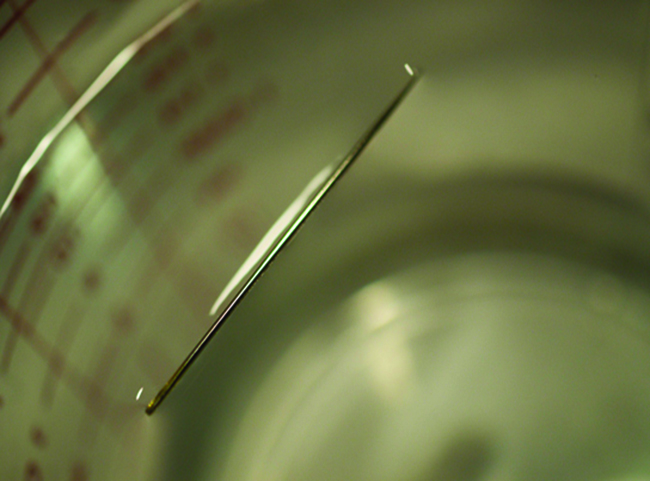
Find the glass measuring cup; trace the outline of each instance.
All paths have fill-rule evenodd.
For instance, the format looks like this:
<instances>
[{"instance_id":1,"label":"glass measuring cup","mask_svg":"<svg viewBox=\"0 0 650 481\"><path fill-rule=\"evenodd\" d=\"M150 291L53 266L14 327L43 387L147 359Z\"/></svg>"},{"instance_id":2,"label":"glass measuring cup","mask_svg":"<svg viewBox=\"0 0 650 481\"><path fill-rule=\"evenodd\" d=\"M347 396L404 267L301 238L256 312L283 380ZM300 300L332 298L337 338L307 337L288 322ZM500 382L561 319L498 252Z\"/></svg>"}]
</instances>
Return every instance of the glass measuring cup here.
<instances>
[{"instance_id":1,"label":"glass measuring cup","mask_svg":"<svg viewBox=\"0 0 650 481\"><path fill-rule=\"evenodd\" d=\"M347 151L370 120L380 112L404 79L402 70L369 95L358 96L369 109L348 119L341 99L326 104L322 89L304 84L311 76L301 73L308 50L288 49L285 44L267 44L249 36L249 26L258 25L258 35L280 41L288 25L268 12L239 5L230 10L218 7L197 14L195 3L186 3L161 18L117 55L50 129L23 150L25 161L14 163L4 188L7 201L3 207L5 290L3 337L3 369L8 379L44 379L31 387L3 394L3 412L12 422L6 432L25 432L21 459L10 454L3 461L8 476L45 476L117 479L148 474L146 459L159 460L148 445L156 440L150 423L141 419L142 405L154 395L212 320L210 309L218 294L268 228L322 166ZM22 119L40 110L36 99L23 93L33 86L28 81L7 107L14 130L19 133ZM332 130L330 135L319 128L317 144L308 140L314 127L304 119L319 119L324 113ZM33 17L11 3L16 29ZM7 149L30 140L21 136L17 145L7 129ZM218 150L221 162L201 162ZM250 56L241 54L249 43L256 48ZM33 446L43 450L37 457L28 455ZM288 157L305 157L306 162L287 162ZM277 104L281 89L287 91L286 100ZM75 28L71 38L79 38L84 28ZM90 13L82 17L82 26L88 28ZM139 323L139 312L154 323ZM288 53L281 64L275 52ZM15 399L30 399L29 409ZM62 389L73 399L60 400ZM121 200L124 194L131 199L128 207ZM185 284L177 293L175 282Z\"/></svg>"},{"instance_id":2,"label":"glass measuring cup","mask_svg":"<svg viewBox=\"0 0 650 481\"><path fill-rule=\"evenodd\" d=\"M408 119L396 124L372 159L390 185L398 173L407 180L449 178L474 170L544 172L567 178L583 178L644 199L643 165L636 156L642 144L634 140L642 107L636 90L642 43L636 33L637 4L617 8L605 4L579 18L567 18L540 48L546 55L526 56L534 47L528 43L520 52L494 30L506 19L516 18L515 27L536 39L546 36L548 25L569 14L560 7L543 15L539 5L502 3L492 15L480 4L413 3L375 7L337 4L297 6L268 3L190 9L157 37L157 46L130 63L83 112L100 125L74 123L46 153L50 159L23 182L15 215L8 225L2 266L5 277L3 342L9 344L3 383L3 432L21 433L20 457L3 448L9 478L48 476L73 479L119 479L152 476L182 477L188 473L189 459L170 458L165 441L188 439L170 413L149 421L141 417L142 407L211 320L207 313L218 292L265 231L320 167L346 151L397 90L402 80L401 64L408 60L431 72ZM8 194L19 169L66 108L48 110L39 98L59 98L50 92L19 102L21 89L8 102L15 112L3 118L4 146L11 172L4 184ZM137 20L130 41L165 17L171 7L144 16L144 3L108 15L105 30ZM2 8L12 23L11 35L29 35L29 25L40 16L36 6L6 4ZM568 96L588 108L579 123L581 136L556 121ZM617 18L598 38L603 46L610 37L621 39L620 51L591 56L594 25ZM513 51L482 70L483 40L496 38ZM204 423L224 410L221 406L210 413L203 411L187 426ZM70 45L54 36L49 49L61 53ZM74 44L81 50L111 43L98 41ZM576 51L554 57L568 42ZM161 467L162 473L150 474L148 464ZM95 75L113 56L103 56ZM76 64L91 56L75 52ZM25 67L30 81L38 66ZM83 22L74 32L91 33ZM214 467L191 468L205 474ZM14 148L14 138L28 146ZM128 34L116 28L115 39ZM22 133L39 130L32 139ZM110 172L104 184L102 170ZM468 30L465 21L477 22Z\"/></svg>"}]
</instances>

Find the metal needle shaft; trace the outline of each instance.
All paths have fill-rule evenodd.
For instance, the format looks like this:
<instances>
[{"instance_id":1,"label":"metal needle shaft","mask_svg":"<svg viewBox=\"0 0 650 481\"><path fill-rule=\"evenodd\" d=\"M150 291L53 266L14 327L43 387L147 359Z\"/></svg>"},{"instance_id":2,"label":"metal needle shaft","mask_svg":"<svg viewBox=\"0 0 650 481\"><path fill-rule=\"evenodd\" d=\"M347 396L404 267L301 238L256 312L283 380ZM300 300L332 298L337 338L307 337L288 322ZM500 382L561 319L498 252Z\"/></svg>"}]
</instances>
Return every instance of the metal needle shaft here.
<instances>
[{"instance_id":1,"label":"metal needle shaft","mask_svg":"<svg viewBox=\"0 0 650 481\"><path fill-rule=\"evenodd\" d=\"M270 264L293 237L314 209L359 156L413 87L420 77L418 72L413 70L408 64L404 66L410 77L407 83L361 138L357 142L343 160L331 170L331 173L314 192L310 198L272 242L262 258L245 276L240 287L221 311L212 325L159 392L147 405L145 412L150 415L156 410L197 358L207 344Z\"/></svg>"}]
</instances>

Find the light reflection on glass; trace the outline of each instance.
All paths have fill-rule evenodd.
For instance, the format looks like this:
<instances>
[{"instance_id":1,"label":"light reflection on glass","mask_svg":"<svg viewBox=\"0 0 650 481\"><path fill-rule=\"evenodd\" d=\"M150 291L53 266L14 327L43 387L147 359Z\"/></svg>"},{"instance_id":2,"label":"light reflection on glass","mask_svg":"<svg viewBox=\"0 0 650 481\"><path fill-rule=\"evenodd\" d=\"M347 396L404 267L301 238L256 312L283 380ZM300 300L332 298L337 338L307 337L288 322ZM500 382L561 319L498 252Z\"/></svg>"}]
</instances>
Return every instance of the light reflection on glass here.
<instances>
[{"instance_id":1,"label":"light reflection on glass","mask_svg":"<svg viewBox=\"0 0 650 481\"><path fill-rule=\"evenodd\" d=\"M397 317L399 311L399 307L398 299L394 291L388 283L376 283L362 289L354 298L354 315L358 322L370 331L380 329Z\"/></svg>"},{"instance_id":2,"label":"light reflection on glass","mask_svg":"<svg viewBox=\"0 0 650 481\"><path fill-rule=\"evenodd\" d=\"M147 44L197 4L197 0L193 0L183 3L148 31L122 50L108 65L91 85L79 98L53 128L38 144L23 166L9 194L0 209L0 218L2 218L16 195L21 185L27 176L41 160L48 149L57 138L77 117L99 93L103 90L134 56Z\"/></svg>"},{"instance_id":3,"label":"light reflection on glass","mask_svg":"<svg viewBox=\"0 0 650 481\"><path fill-rule=\"evenodd\" d=\"M369 340L364 351L365 360L367 364L371 382L377 393L383 400L391 404L398 404L406 399L414 386L414 364L413 354L408 342L408 333L403 325L395 325L375 338Z\"/></svg>"},{"instance_id":4,"label":"light reflection on glass","mask_svg":"<svg viewBox=\"0 0 650 481\"><path fill-rule=\"evenodd\" d=\"M223 306L225 302L244 280L251 277L255 269L270 252L274 249L278 242L303 212L308 203L312 200L313 195L324 185L334 170L334 165L328 165L315 176L303 191L272 226L223 290L213 305L210 311L211 316L216 315Z\"/></svg>"}]
</instances>

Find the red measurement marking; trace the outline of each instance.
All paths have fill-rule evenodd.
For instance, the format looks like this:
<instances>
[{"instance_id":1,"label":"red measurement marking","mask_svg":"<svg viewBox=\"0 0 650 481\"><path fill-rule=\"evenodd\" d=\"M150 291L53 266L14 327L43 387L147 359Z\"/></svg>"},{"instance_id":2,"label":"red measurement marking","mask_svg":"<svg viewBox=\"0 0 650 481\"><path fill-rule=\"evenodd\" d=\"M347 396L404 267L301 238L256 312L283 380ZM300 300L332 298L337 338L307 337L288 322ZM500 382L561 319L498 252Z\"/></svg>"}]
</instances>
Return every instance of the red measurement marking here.
<instances>
[{"instance_id":1,"label":"red measurement marking","mask_svg":"<svg viewBox=\"0 0 650 481\"><path fill-rule=\"evenodd\" d=\"M19 315L10 308L3 295L0 299L0 313L4 314L7 317L13 328L18 334L28 339L36 339L36 346L42 349L36 349L43 353L43 348L46 344L36 335L36 331L31 324L27 322Z\"/></svg>"},{"instance_id":2,"label":"red measurement marking","mask_svg":"<svg viewBox=\"0 0 650 481\"><path fill-rule=\"evenodd\" d=\"M14 257L6 277L2 286L2 295L8 298L16 284L16 282L21 273L30 251L29 245L25 243L20 245L17 253Z\"/></svg>"},{"instance_id":3,"label":"red measurement marking","mask_svg":"<svg viewBox=\"0 0 650 481\"><path fill-rule=\"evenodd\" d=\"M6 139L5 135L1 132L0 133L0 148L4 147L4 146L6 143Z\"/></svg>"},{"instance_id":4,"label":"red measurement marking","mask_svg":"<svg viewBox=\"0 0 650 481\"><path fill-rule=\"evenodd\" d=\"M86 394L86 405L93 409L95 417L101 421L105 420L111 409L111 404L105 395L103 390L106 386L112 372L119 353L117 338L112 337L104 347L100 356L98 364L94 370L92 378ZM94 442L98 433L96 425L90 426L88 422L82 422L81 436L89 442Z\"/></svg>"},{"instance_id":5,"label":"red measurement marking","mask_svg":"<svg viewBox=\"0 0 650 481\"><path fill-rule=\"evenodd\" d=\"M81 312L76 304L69 305L63 322L58 330L48 362L48 367L49 371L44 380L44 384L41 393L41 401L46 406L51 406L53 401L57 385L61 379L66 368L66 361L61 352L68 352L75 338L83 318L83 312Z\"/></svg>"},{"instance_id":6,"label":"red measurement marking","mask_svg":"<svg viewBox=\"0 0 650 481\"><path fill-rule=\"evenodd\" d=\"M65 368L66 364L65 358L63 356L59 351L55 350L50 354L48 361L48 366L51 373L55 375L56 378L60 378Z\"/></svg>"},{"instance_id":7,"label":"red measurement marking","mask_svg":"<svg viewBox=\"0 0 650 481\"><path fill-rule=\"evenodd\" d=\"M24 313L26 309L31 309L35 319L39 319L40 312L44 306L45 301L53 284L52 276L42 275L40 269L34 269L31 274L24 289L19 302L19 311ZM24 332L19 329L24 328L35 329L32 324L19 325L19 326L8 334L2 353L2 358L0 362L0 371L5 373L9 371L18 340L21 335L31 337L32 332ZM3 292L3 298L7 298Z\"/></svg>"},{"instance_id":8,"label":"red measurement marking","mask_svg":"<svg viewBox=\"0 0 650 481\"><path fill-rule=\"evenodd\" d=\"M135 59L136 61L140 61L146 57L153 51L166 42L171 39L173 32L172 25L169 26L160 31L156 37L145 44L137 53Z\"/></svg>"},{"instance_id":9,"label":"red measurement marking","mask_svg":"<svg viewBox=\"0 0 650 481\"><path fill-rule=\"evenodd\" d=\"M106 175L109 177L112 185L118 185L120 180L124 175L127 169L131 164L125 161L122 155L114 151L109 151L100 157L100 159L103 163Z\"/></svg>"},{"instance_id":10,"label":"red measurement marking","mask_svg":"<svg viewBox=\"0 0 650 481\"><path fill-rule=\"evenodd\" d=\"M40 253L28 278L19 301L18 308L18 312L25 313L27 309L31 310L35 319L39 319L41 310L53 285L53 277L46 268L48 258L51 254L49 249L43 248ZM17 331L11 331L7 337L2 355L0 363L0 371L4 372L8 372L19 335ZM3 293L4 299L8 298Z\"/></svg>"},{"instance_id":11,"label":"red measurement marking","mask_svg":"<svg viewBox=\"0 0 650 481\"><path fill-rule=\"evenodd\" d=\"M153 91L159 88L182 69L185 66L189 59L189 53L184 48L177 48L152 67L145 76L143 85L146 91Z\"/></svg>"},{"instance_id":12,"label":"red measurement marking","mask_svg":"<svg viewBox=\"0 0 650 481\"><path fill-rule=\"evenodd\" d=\"M99 272L97 268L91 268L84 273L82 281L83 286L86 292L94 292L100 287L101 281L101 277Z\"/></svg>"},{"instance_id":13,"label":"red measurement marking","mask_svg":"<svg viewBox=\"0 0 650 481\"><path fill-rule=\"evenodd\" d=\"M20 108L37 86L50 72L56 65L61 56L92 26L96 23L97 17L93 11L85 16L72 28L60 43L56 45L53 51L43 59L41 64L34 74L30 78L10 104L7 112L9 116L13 116ZM70 96L77 96L71 93Z\"/></svg>"},{"instance_id":14,"label":"red measurement marking","mask_svg":"<svg viewBox=\"0 0 650 481\"><path fill-rule=\"evenodd\" d=\"M208 202L221 200L224 196L231 192L233 188L242 178L242 173L240 168L232 164L220 167L217 171L213 172L207 179L203 180L199 186L197 193L197 200L200 205Z\"/></svg>"},{"instance_id":15,"label":"red measurement marking","mask_svg":"<svg viewBox=\"0 0 650 481\"><path fill-rule=\"evenodd\" d=\"M83 400L87 400L89 390L93 391L93 399L107 399L99 387L95 385L77 372L72 366L65 364L65 356L53 346L40 336L33 325L26 320L19 312L11 307L4 296L0 296L0 314L12 325L13 331L17 333L34 351L38 355L47 362L52 372L71 389L78 396ZM88 411L99 417L99 414L95 406L87 401L86 406ZM63 365L67 366L65 370L57 367Z\"/></svg>"},{"instance_id":16,"label":"red measurement marking","mask_svg":"<svg viewBox=\"0 0 650 481\"><path fill-rule=\"evenodd\" d=\"M15 257L3 284L1 293L4 298L9 298L14 287L15 287L17 278L22 272L23 267L27 259L30 250L29 245L22 243ZM0 361L0 372L8 372L17 341L17 334L12 331L8 335Z\"/></svg>"},{"instance_id":17,"label":"red measurement marking","mask_svg":"<svg viewBox=\"0 0 650 481\"><path fill-rule=\"evenodd\" d=\"M149 193L147 188L145 187L139 189L131 199L131 206L129 210L130 216L137 225L141 224L149 215L155 203L155 201Z\"/></svg>"},{"instance_id":18,"label":"red measurement marking","mask_svg":"<svg viewBox=\"0 0 650 481\"><path fill-rule=\"evenodd\" d=\"M27 10L30 7L34 4L36 0L27 0L19 7L14 9L14 11L11 17L5 24L0 27L0 39L9 32L10 29L20 20Z\"/></svg>"},{"instance_id":19,"label":"red measurement marking","mask_svg":"<svg viewBox=\"0 0 650 481\"><path fill-rule=\"evenodd\" d=\"M38 427L33 427L30 432L30 438L33 444L38 448L43 449L47 446L48 442L47 438L42 428Z\"/></svg>"},{"instance_id":20,"label":"red measurement marking","mask_svg":"<svg viewBox=\"0 0 650 481\"><path fill-rule=\"evenodd\" d=\"M112 318L113 326L117 334L121 336L128 335L134 330L135 326L135 321L132 312L129 308L125 307L120 309L114 314Z\"/></svg>"},{"instance_id":21,"label":"red measurement marking","mask_svg":"<svg viewBox=\"0 0 650 481\"><path fill-rule=\"evenodd\" d=\"M132 294L132 298L144 298L155 284L155 280L161 277L168 269L176 268L165 277L173 283L179 296L185 300L188 307L195 310L198 319L206 319L206 306L197 301L199 286L208 289L208 285L212 285L212 278L209 283L206 278L196 279L201 275L194 275L191 279L186 271L181 272L183 262L173 263L182 245L182 233L187 225L191 225L195 218L191 216L184 215L182 216L169 216L168 220L157 230L157 234L150 240L150 245L153 256L152 260L143 260L143 266L138 266L134 270L140 273ZM210 302L214 300L214 292L210 292ZM132 208L132 202L126 204ZM226 278L223 283L227 282Z\"/></svg>"},{"instance_id":22,"label":"red measurement marking","mask_svg":"<svg viewBox=\"0 0 650 481\"><path fill-rule=\"evenodd\" d=\"M70 481L89 481L89 472L86 463L78 462L73 465L71 475Z\"/></svg>"},{"instance_id":23,"label":"red measurement marking","mask_svg":"<svg viewBox=\"0 0 650 481\"><path fill-rule=\"evenodd\" d=\"M181 149L186 159L191 160L208 150L220 141L247 117L247 111L243 101L240 99L235 99L225 110L209 120L202 126L190 133L181 144Z\"/></svg>"},{"instance_id":24,"label":"red measurement marking","mask_svg":"<svg viewBox=\"0 0 650 481\"><path fill-rule=\"evenodd\" d=\"M12 200L11 207L11 211L7 213L4 217L0 219L0 252L2 251L17 221L15 214L23 209L30 199L36 189L38 181L38 170L34 169L28 174L25 177L20 184L18 189Z\"/></svg>"},{"instance_id":25,"label":"red measurement marking","mask_svg":"<svg viewBox=\"0 0 650 481\"><path fill-rule=\"evenodd\" d=\"M220 85L224 83L229 79L230 73L228 67L225 62L219 59L216 59L207 66L204 73L205 79L210 85Z\"/></svg>"},{"instance_id":26,"label":"red measurement marking","mask_svg":"<svg viewBox=\"0 0 650 481\"><path fill-rule=\"evenodd\" d=\"M262 237L262 233L257 227L251 215L243 213L239 213L232 216L224 221L224 227L226 228L230 238L234 240L237 246L247 252L256 246Z\"/></svg>"},{"instance_id":27,"label":"red measurement marking","mask_svg":"<svg viewBox=\"0 0 650 481\"><path fill-rule=\"evenodd\" d=\"M70 228L72 229L65 230L54 243L51 252L54 267L60 268L65 267L69 262L72 255L74 254L80 233L77 228Z\"/></svg>"},{"instance_id":28,"label":"red measurement marking","mask_svg":"<svg viewBox=\"0 0 650 481\"><path fill-rule=\"evenodd\" d=\"M117 338L111 337L103 348L97 365L94 370L86 391L86 406L93 410L95 417L101 421L105 419L111 408L111 402L105 394L104 390L113 370L117 359L120 352ZM82 431L82 435L93 441L97 433L96 430L83 428L88 423L82 423Z\"/></svg>"},{"instance_id":29,"label":"red measurement marking","mask_svg":"<svg viewBox=\"0 0 650 481\"><path fill-rule=\"evenodd\" d=\"M209 27L204 25L199 28L195 33L193 37L193 44L197 47L202 50L208 49L212 47L215 41L215 35L213 30Z\"/></svg>"},{"instance_id":30,"label":"red measurement marking","mask_svg":"<svg viewBox=\"0 0 650 481\"><path fill-rule=\"evenodd\" d=\"M159 112L159 119L164 124L173 124L179 121L197 102L204 94L203 90L194 85L189 85L183 88L179 94L165 102Z\"/></svg>"},{"instance_id":31,"label":"red measurement marking","mask_svg":"<svg viewBox=\"0 0 650 481\"><path fill-rule=\"evenodd\" d=\"M76 92L57 66L53 66L51 70L51 77L55 86L64 99L71 105L76 98ZM36 31L27 20L26 16L20 16L19 22L23 31L30 42L41 58L42 60L48 57L49 53ZM16 11L17 7L14 0L9 0L8 2L14 11Z\"/></svg>"},{"instance_id":32,"label":"red measurement marking","mask_svg":"<svg viewBox=\"0 0 650 481\"><path fill-rule=\"evenodd\" d=\"M93 414L97 418L101 420L106 416L109 408L109 402L102 389L103 388L94 382L87 387L85 402L86 406Z\"/></svg>"},{"instance_id":33,"label":"red measurement marking","mask_svg":"<svg viewBox=\"0 0 650 481\"><path fill-rule=\"evenodd\" d=\"M1 253L17 221L17 216L9 214L0 219L0 251Z\"/></svg>"},{"instance_id":34,"label":"red measurement marking","mask_svg":"<svg viewBox=\"0 0 650 481\"><path fill-rule=\"evenodd\" d=\"M25 481L43 481L43 474L41 469L39 465L34 461L28 461L25 467L24 478Z\"/></svg>"},{"instance_id":35,"label":"red measurement marking","mask_svg":"<svg viewBox=\"0 0 650 481\"><path fill-rule=\"evenodd\" d=\"M31 220L30 224L32 233L35 235L41 235L47 230L50 225L53 214L54 215L57 203L56 199L52 193L46 193L43 197L43 199L37 208Z\"/></svg>"},{"instance_id":36,"label":"red measurement marking","mask_svg":"<svg viewBox=\"0 0 650 481\"><path fill-rule=\"evenodd\" d=\"M38 177L38 171L33 169L30 173L25 176L12 200L12 204L11 205L14 210L21 210L28 201L35 189L37 185Z\"/></svg>"},{"instance_id":37,"label":"red measurement marking","mask_svg":"<svg viewBox=\"0 0 650 481\"><path fill-rule=\"evenodd\" d=\"M1 410L4 406L4 399L1 395L0 397L0 408Z\"/></svg>"}]
</instances>

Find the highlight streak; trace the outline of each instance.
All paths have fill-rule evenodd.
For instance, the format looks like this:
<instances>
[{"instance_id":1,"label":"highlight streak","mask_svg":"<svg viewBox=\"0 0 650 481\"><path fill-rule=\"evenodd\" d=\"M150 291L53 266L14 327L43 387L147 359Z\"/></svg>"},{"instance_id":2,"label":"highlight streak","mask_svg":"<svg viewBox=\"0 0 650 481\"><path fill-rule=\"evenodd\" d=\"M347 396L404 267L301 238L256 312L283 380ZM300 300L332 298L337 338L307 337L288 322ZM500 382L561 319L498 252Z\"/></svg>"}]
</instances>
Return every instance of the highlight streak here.
<instances>
[{"instance_id":1,"label":"highlight streak","mask_svg":"<svg viewBox=\"0 0 650 481\"><path fill-rule=\"evenodd\" d=\"M81 111L98 95L133 58L144 46L199 3L199 0L191 0L179 6L144 34L122 50L107 66L52 129L40 142L22 167L12 188L0 209L0 220L5 216L12 202L26 177L36 166L51 145L66 127L70 125Z\"/></svg>"}]
</instances>

